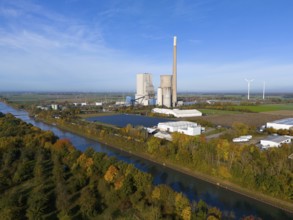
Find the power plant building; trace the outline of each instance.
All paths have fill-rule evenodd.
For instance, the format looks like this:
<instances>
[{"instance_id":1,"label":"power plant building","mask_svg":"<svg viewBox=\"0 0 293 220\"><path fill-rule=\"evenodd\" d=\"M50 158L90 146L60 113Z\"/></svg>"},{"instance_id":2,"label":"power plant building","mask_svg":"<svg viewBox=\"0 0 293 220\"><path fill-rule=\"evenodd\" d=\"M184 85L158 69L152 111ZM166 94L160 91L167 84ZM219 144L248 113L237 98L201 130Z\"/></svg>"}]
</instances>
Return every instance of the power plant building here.
<instances>
[{"instance_id":1,"label":"power plant building","mask_svg":"<svg viewBox=\"0 0 293 220\"><path fill-rule=\"evenodd\" d=\"M160 78L160 87L158 88L157 95L157 105L160 106L164 106L169 108L171 107L175 107L177 103L177 38L175 35L174 39L173 50L173 74L171 75L161 75Z\"/></svg>"},{"instance_id":2,"label":"power plant building","mask_svg":"<svg viewBox=\"0 0 293 220\"><path fill-rule=\"evenodd\" d=\"M150 105L149 100L154 97L154 87L152 81L152 75L149 73L145 73L141 74L137 74L137 80L136 86L137 84L135 99L138 103L140 103L144 105Z\"/></svg>"},{"instance_id":3,"label":"power plant building","mask_svg":"<svg viewBox=\"0 0 293 220\"><path fill-rule=\"evenodd\" d=\"M172 75L160 75L160 86L157 91L157 106L164 106L169 108L177 106L177 38L178 37L174 36L173 53L173 68ZM137 74L137 78L136 83L137 87L136 92L135 99L134 101L143 105L149 105L154 102L154 94L155 96L154 87L152 81L152 75L148 73L144 73L142 74Z\"/></svg>"}]
</instances>

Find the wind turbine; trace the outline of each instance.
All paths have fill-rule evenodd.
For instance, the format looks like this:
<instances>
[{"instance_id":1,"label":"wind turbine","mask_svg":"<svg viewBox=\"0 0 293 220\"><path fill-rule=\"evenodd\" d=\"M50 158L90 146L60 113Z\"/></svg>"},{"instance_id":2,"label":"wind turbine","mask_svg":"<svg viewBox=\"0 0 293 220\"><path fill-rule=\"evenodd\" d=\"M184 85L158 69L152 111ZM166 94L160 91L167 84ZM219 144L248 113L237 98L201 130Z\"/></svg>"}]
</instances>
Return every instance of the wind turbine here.
<instances>
[{"instance_id":1,"label":"wind turbine","mask_svg":"<svg viewBox=\"0 0 293 220\"><path fill-rule=\"evenodd\" d=\"M265 80L263 83L263 101L265 98Z\"/></svg>"},{"instance_id":2,"label":"wind turbine","mask_svg":"<svg viewBox=\"0 0 293 220\"><path fill-rule=\"evenodd\" d=\"M245 79L247 81L248 85L248 94L247 98L249 101L250 97L250 84L253 80L252 78L251 80Z\"/></svg>"}]
</instances>

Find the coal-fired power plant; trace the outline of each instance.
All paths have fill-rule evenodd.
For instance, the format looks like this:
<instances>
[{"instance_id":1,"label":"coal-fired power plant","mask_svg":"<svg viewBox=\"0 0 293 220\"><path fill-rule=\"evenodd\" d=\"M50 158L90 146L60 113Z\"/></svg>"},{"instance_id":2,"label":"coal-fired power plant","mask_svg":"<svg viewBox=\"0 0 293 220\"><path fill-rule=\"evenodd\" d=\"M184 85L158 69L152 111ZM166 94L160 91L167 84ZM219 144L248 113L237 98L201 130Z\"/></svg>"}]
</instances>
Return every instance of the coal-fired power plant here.
<instances>
[{"instance_id":1,"label":"coal-fired power plant","mask_svg":"<svg viewBox=\"0 0 293 220\"><path fill-rule=\"evenodd\" d=\"M173 41L173 66L172 75L161 75L160 78L160 85L157 91L157 105L160 106L164 106L169 108L174 107L177 105L177 38L178 37L174 36ZM143 104L144 105L148 105L153 102L150 102L150 99L153 98L153 90L152 79L151 74L137 74L137 90L135 98L135 100L141 99L139 103Z\"/></svg>"},{"instance_id":2,"label":"coal-fired power plant","mask_svg":"<svg viewBox=\"0 0 293 220\"><path fill-rule=\"evenodd\" d=\"M174 36L173 51L173 71L172 75L161 75L160 79L160 87L158 88L157 97L157 105L162 106L169 107L167 108L174 107L175 107L177 103L177 38L178 37Z\"/></svg>"}]
</instances>

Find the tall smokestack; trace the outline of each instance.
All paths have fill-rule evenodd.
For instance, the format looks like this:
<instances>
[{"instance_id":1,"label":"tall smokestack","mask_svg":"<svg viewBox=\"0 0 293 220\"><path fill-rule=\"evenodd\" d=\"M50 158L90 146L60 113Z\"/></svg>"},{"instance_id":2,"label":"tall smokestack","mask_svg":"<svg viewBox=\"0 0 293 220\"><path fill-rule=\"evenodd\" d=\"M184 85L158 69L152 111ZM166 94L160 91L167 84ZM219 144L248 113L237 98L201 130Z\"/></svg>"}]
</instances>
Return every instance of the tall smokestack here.
<instances>
[{"instance_id":1,"label":"tall smokestack","mask_svg":"<svg viewBox=\"0 0 293 220\"><path fill-rule=\"evenodd\" d=\"M178 37L174 36L173 53L173 68L172 85L172 106L175 107L177 103L177 38Z\"/></svg>"}]
</instances>

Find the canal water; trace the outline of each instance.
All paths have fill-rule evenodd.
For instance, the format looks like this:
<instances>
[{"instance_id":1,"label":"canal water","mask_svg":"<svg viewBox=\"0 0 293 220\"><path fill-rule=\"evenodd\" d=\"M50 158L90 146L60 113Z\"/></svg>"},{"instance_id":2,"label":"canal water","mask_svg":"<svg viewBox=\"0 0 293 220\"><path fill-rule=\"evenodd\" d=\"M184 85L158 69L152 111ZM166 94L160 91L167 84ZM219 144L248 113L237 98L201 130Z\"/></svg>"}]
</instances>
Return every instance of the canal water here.
<instances>
[{"instance_id":1,"label":"canal water","mask_svg":"<svg viewBox=\"0 0 293 220\"><path fill-rule=\"evenodd\" d=\"M61 138L66 138L70 139L74 146L83 152L88 147L93 147L96 151L105 153L125 162L130 163L142 171L150 173L153 176L155 185L160 184L166 184L172 187L176 191L181 192L187 196L190 200L195 201L203 200L210 205L218 207L224 212L233 212L237 220L243 216L254 215L264 219L279 219L284 220L289 219L293 219L293 215L282 210L249 198L214 185L181 173L160 165L156 164L133 155L127 154L100 143L57 128L54 126L49 125L36 121L28 116L27 112L19 110L16 110L5 104L0 102L0 112L7 113L11 113L17 117L44 130L51 130L58 136Z\"/></svg>"},{"instance_id":2,"label":"canal water","mask_svg":"<svg viewBox=\"0 0 293 220\"><path fill-rule=\"evenodd\" d=\"M158 118L152 117L148 117L139 115L123 114L117 114L119 115L99 116L95 117L91 117L87 118L88 121L95 122L100 122L115 125L119 127L124 127L128 124L130 124L134 126L138 126L151 127L156 126L161 122L166 122L171 120L169 119Z\"/></svg>"}]
</instances>

